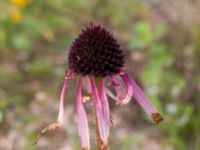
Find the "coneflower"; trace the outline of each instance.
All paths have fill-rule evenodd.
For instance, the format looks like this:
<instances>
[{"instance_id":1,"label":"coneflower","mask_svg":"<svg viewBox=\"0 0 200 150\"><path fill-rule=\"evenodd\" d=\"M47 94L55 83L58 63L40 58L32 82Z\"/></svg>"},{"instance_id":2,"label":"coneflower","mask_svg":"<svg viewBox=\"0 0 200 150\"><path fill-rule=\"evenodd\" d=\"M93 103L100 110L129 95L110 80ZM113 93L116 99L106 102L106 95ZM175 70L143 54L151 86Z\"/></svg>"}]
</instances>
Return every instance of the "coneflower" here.
<instances>
[{"instance_id":1,"label":"coneflower","mask_svg":"<svg viewBox=\"0 0 200 150\"><path fill-rule=\"evenodd\" d=\"M94 104L96 118L97 136L97 140L98 150L108 150L108 144L111 124L110 120L110 110L107 95L113 99L114 99L117 105L122 105L127 104L133 96L141 107L152 117L153 121L157 124L163 120L161 116L141 89L137 84L125 71L123 67L124 63L124 59L122 50L116 40L112 35L112 34L102 27L98 25L90 24L86 29L82 30L82 33L76 38L71 47L68 58L69 64L69 70L66 74L63 87L61 93L60 98L59 113L57 122L52 124L46 128L41 131L36 140L36 143L41 135L46 132L53 130L61 126L63 121L64 107L64 96L67 88L68 88L70 80L74 80L75 78L79 78L78 87L76 97L76 112L78 131L80 139L81 145L81 150L90 150L89 132L87 115L83 104L87 101L88 97L83 96L82 87L82 82L84 81L86 86L87 92ZM110 89L112 87L115 93L112 93ZM108 82L106 85L105 80L108 77Z\"/></svg>"}]
</instances>

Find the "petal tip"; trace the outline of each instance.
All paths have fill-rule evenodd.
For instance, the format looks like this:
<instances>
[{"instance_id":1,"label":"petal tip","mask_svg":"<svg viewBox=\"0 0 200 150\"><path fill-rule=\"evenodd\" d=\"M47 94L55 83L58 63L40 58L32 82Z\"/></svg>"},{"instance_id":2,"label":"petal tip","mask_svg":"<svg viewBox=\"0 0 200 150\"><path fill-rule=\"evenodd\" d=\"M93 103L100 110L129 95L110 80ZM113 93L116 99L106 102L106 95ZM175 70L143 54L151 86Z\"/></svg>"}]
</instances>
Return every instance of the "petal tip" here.
<instances>
[{"instance_id":1,"label":"petal tip","mask_svg":"<svg viewBox=\"0 0 200 150\"><path fill-rule=\"evenodd\" d=\"M158 124L162 121L164 120L162 116L158 113L153 113L151 116L153 120L156 124Z\"/></svg>"}]
</instances>

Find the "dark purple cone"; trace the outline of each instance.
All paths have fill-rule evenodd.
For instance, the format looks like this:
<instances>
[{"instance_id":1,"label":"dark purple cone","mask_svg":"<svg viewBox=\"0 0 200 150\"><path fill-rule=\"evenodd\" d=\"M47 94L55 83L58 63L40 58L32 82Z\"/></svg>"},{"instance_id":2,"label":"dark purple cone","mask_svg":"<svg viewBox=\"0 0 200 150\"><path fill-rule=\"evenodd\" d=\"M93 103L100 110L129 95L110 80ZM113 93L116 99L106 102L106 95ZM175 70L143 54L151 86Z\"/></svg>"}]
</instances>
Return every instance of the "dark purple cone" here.
<instances>
[{"instance_id":1,"label":"dark purple cone","mask_svg":"<svg viewBox=\"0 0 200 150\"><path fill-rule=\"evenodd\" d=\"M96 77L104 77L108 75L119 73L121 66L122 68L124 63L122 51L119 45L112 35L102 27L98 25L98 26L92 24L84 30L82 32L75 40L72 45L69 54L68 58L69 62L69 68L74 70L75 72L84 76L87 75L92 75Z\"/></svg>"}]
</instances>

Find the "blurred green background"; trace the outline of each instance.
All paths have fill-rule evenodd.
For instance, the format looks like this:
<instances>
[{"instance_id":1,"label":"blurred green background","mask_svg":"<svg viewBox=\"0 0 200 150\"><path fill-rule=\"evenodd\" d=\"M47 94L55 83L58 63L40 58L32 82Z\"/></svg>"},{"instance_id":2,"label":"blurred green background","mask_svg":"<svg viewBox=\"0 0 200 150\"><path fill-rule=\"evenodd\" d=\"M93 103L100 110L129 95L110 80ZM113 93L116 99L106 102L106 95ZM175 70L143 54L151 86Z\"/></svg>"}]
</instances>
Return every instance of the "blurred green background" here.
<instances>
[{"instance_id":1,"label":"blurred green background","mask_svg":"<svg viewBox=\"0 0 200 150\"><path fill-rule=\"evenodd\" d=\"M110 141L110 150L200 150L200 91L200 1L196 0L169 0L167 1L157 0L52 0L1 0L0 3L0 150L80 150L78 137L75 124L74 107L76 86L71 86L67 94L65 120L63 128L44 136L37 145L32 145L38 131L52 122L56 120L58 109L58 99L64 75L67 69L67 55L71 44L78 33L87 25L91 22L102 25L109 29L115 36L121 45L124 52L126 64L125 67L142 87L153 102L158 108L165 120L158 126L153 125L151 121L148 117L134 101L123 107L116 107L111 104L112 114L114 121ZM91 142L95 150L94 122L91 105L89 103L87 107L90 116Z\"/></svg>"}]
</instances>

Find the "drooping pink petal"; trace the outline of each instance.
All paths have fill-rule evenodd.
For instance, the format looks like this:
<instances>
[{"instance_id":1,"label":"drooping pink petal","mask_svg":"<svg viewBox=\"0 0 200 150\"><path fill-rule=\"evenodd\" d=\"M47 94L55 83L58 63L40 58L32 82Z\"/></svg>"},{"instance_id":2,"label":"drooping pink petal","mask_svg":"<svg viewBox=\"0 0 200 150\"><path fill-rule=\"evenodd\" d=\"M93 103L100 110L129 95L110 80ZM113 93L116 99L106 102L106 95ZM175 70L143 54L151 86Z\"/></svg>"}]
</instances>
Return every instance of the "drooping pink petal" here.
<instances>
[{"instance_id":1,"label":"drooping pink petal","mask_svg":"<svg viewBox=\"0 0 200 150\"><path fill-rule=\"evenodd\" d=\"M90 80L88 76L88 74L85 78L86 89L88 94L91 94L92 93L92 89Z\"/></svg>"},{"instance_id":2,"label":"drooping pink petal","mask_svg":"<svg viewBox=\"0 0 200 150\"><path fill-rule=\"evenodd\" d=\"M100 84L101 88L101 97L102 107L105 119L107 124L105 124L109 127L107 128L109 133L110 129L110 110L108 101L106 93L105 85L103 79L102 79Z\"/></svg>"},{"instance_id":3,"label":"drooping pink petal","mask_svg":"<svg viewBox=\"0 0 200 150\"><path fill-rule=\"evenodd\" d=\"M108 121L108 116L110 120L109 113L109 108L106 96L105 93L104 84L101 80L101 90L102 96L100 99L98 92L98 90L94 79L92 76L91 80L93 91L95 102L94 101L96 114L97 117L98 129L100 136L101 139L104 146L106 146L108 144L108 140L110 129L110 121Z\"/></svg>"},{"instance_id":4,"label":"drooping pink petal","mask_svg":"<svg viewBox=\"0 0 200 150\"><path fill-rule=\"evenodd\" d=\"M78 131L81 143L81 146L83 150L88 150L90 149L89 132L88 121L86 113L84 108L82 96L82 79L80 76L78 87L77 95L76 110L77 121Z\"/></svg>"},{"instance_id":5,"label":"drooping pink petal","mask_svg":"<svg viewBox=\"0 0 200 150\"><path fill-rule=\"evenodd\" d=\"M66 90L69 83L69 80L65 80L62 88L60 96L59 108L58 119L58 123L59 121L62 125L63 120L64 110L64 99Z\"/></svg>"},{"instance_id":6,"label":"drooping pink petal","mask_svg":"<svg viewBox=\"0 0 200 150\"><path fill-rule=\"evenodd\" d=\"M47 132L53 131L54 130L58 128L62 125L63 121L64 111L64 96L69 85L70 80L73 79L74 79L75 75L76 75L74 71L73 70L69 70L66 75L65 78L65 79L61 92L60 96L59 109L58 117L57 121L53 123L46 127L38 134L34 143L35 145L38 142L42 135L46 133Z\"/></svg>"},{"instance_id":7,"label":"drooping pink petal","mask_svg":"<svg viewBox=\"0 0 200 150\"><path fill-rule=\"evenodd\" d=\"M63 120L64 110L64 98L68 84L69 84L69 80L65 80L61 91L60 98L59 107L58 122L60 122L62 125Z\"/></svg>"},{"instance_id":8,"label":"drooping pink petal","mask_svg":"<svg viewBox=\"0 0 200 150\"><path fill-rule=\"evenodd\" d=\"M147 113L148 114L152 117L155 123L157 124L161 121L163 120L163 119L160 114L159 114L157 110L152 104L148 97L147 97L143 91L138 85L129 75L125 73L125 71L120 72L123 74L126 79L127 77L127 81L129 81L131 83L133 91L133 96L134 96L136 100L139 104Z\"/></svg>"},{"instance_id":9,"label":"drooping pink petal","mask_svg":"<svg viewBox=\"0 0 200 150\"><path fill-rule=\"evenodd\" d=\"M70 80L73 79L74 79L75 75L75 73L71 70L69 71L68 71L65 77L65 80L61 91L60 98L59 107L58 122L62 124L63 120L64 110L64 98L66 91L67 87L68 88Z\"/></svg>"}]
</instances>

